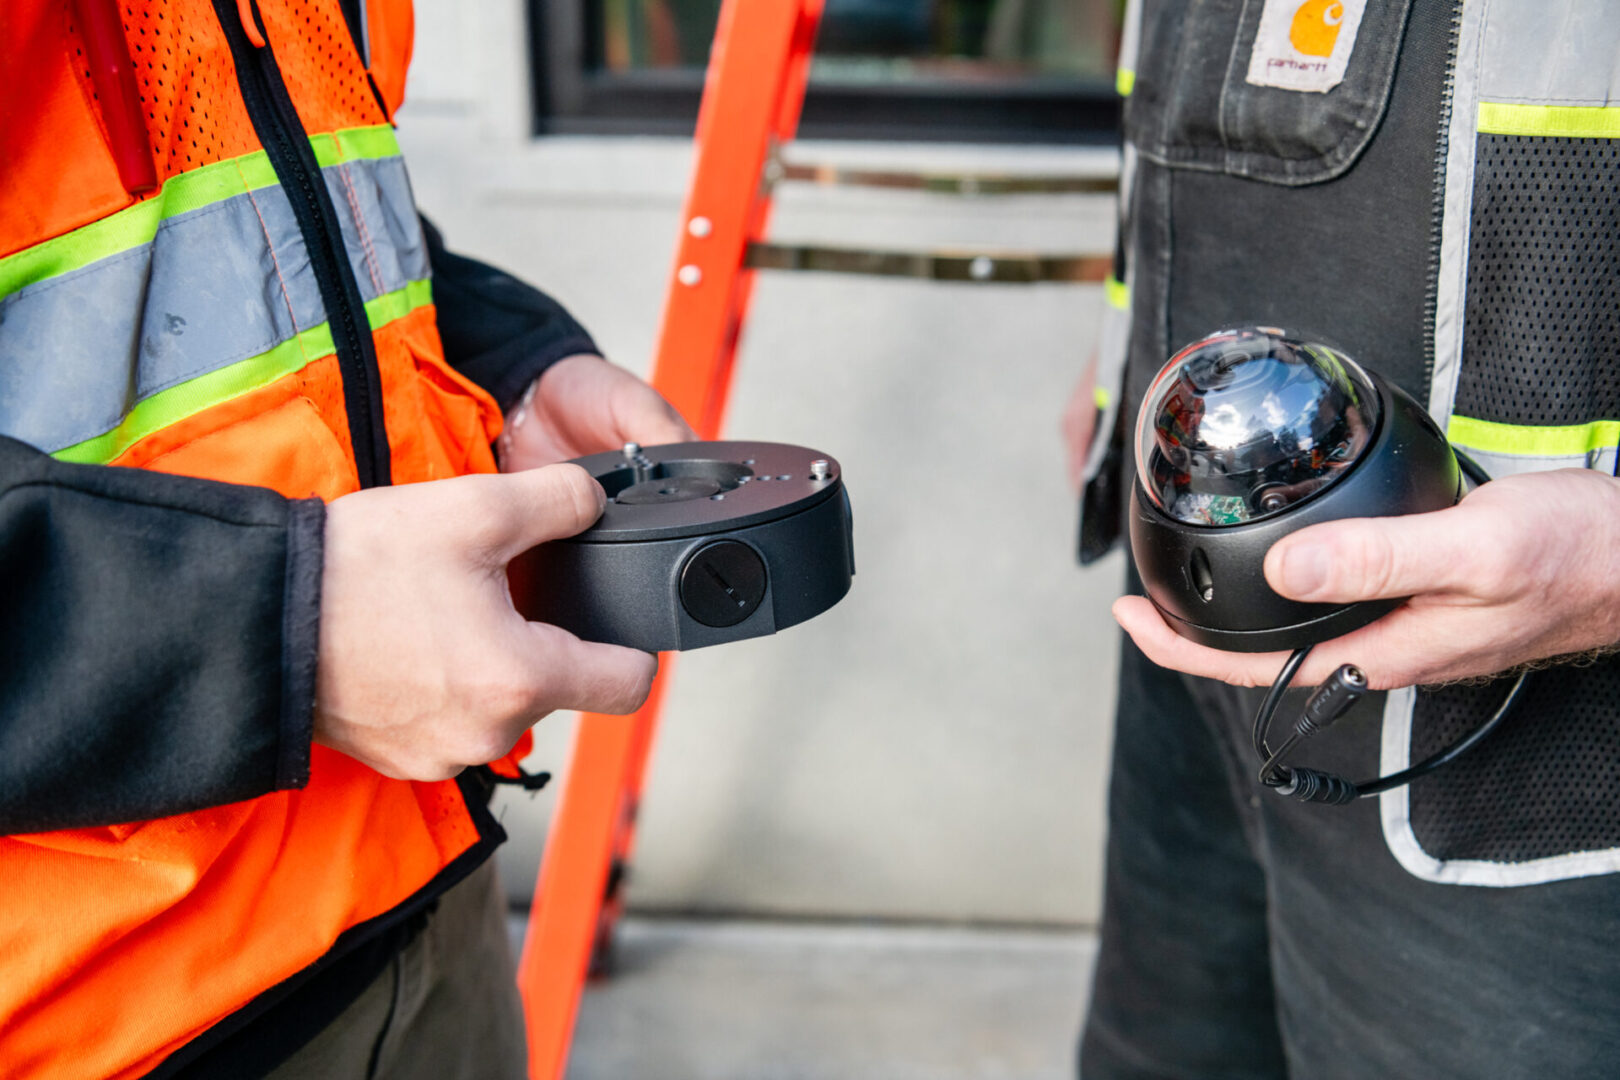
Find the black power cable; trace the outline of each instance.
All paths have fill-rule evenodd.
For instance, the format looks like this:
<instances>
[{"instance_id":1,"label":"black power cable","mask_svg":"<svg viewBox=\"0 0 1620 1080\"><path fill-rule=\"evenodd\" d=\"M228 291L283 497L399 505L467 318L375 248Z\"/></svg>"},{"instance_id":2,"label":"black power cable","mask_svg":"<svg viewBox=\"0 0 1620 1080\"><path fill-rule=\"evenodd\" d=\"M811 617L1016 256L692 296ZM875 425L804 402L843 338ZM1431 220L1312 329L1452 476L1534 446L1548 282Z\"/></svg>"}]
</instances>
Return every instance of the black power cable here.
<instances>
[{"instance_id":1,"label":"black power cable","mask_svg":"<svg viewBox=\"0 0 1620 1080\"><path fill-rule=\"evenodd\" d=\"M1310 651L1308 647L1292 653L1257 712L1254 723L1254 742L1261 764L1258 776L1261 783L1281 794L1303 801L1340 805L1407 784L1450 763L1478 745L1498 727L1522 698L1530 672L1521 673L1491 716L1448 747L1401 771L1356 782L1322 770L1286 766L1283 759L1301 742L1327 729L1367 692L1367 679L1354 665L1344 664L1312 695L1289 737L1273 752L1266 739L1277 708L1292 678Z\"/></svg>"},{"instance_id":2,"label":"black power cable","mask_svg":"<svg viewBox=\"0 0 1620 1080\"><path fill-rule=\"evenodd\" d=\"M1522 697L1529 673L1521 673L1491 716L1453 744L1410 767L1388 775L1354 782L1330 772L1284 765L1284 759L1301 742L1330 727L1367 693L1368 683L1365 675L1353 665L1343 664L1310 697L1292 732L1274 752L1267 741L1271 725L1283 697L1313 647L1307 646L1291 652L1258 709L1253 723L1252 740L1260 765L1258 780L1279 793L1302 801L1341 805L1407 784L1456 760L1479 744L1498 727ZM1477 485L1488 483L1491 477L1465 453L1455 451L1460 468Z\"/></svg>"}]
</instances>

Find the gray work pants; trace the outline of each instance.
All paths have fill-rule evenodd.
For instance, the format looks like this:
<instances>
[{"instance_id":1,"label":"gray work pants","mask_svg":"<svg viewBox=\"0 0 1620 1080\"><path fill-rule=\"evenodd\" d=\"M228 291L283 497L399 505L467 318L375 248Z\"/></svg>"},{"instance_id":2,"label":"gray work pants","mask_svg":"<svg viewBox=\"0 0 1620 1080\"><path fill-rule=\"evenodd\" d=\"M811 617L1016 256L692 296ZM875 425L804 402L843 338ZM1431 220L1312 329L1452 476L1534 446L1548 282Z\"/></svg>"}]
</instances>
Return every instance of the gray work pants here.
<instances>
[{"instance_id":1,"label":"gray work pants","mask_svg":"<svg viewBox=\"0 0 1620 1080\"><path fill-rule=\"evenodd\" d=\"M505 923L506 905L492 860L444 895L427 925L364 992L322 1032L269 1075L272 1080L359 1080L521 1080L527 1075L524 1028Z\"/></svg>"}]
</instances>

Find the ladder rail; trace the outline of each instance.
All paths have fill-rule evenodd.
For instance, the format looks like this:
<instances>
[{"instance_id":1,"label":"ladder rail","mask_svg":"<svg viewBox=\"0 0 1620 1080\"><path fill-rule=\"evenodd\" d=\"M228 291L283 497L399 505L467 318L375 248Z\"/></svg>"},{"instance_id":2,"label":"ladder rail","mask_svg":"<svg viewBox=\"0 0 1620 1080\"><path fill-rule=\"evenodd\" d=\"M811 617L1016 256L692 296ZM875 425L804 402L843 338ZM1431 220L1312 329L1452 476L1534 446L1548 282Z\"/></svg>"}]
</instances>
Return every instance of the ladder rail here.
<instances>
[{"instance_id":1,"label":"ladder rail","mask_svg":"<svg viewBox=\"0 0 1620 1080\"><path fill-rule=\"evenodd\" d=\"M693 423L701 438L714 439L721 429L754 272L743 260L749 244L759 239L769 220L770 190L762 175L776 145L790 139L796 127L824 0L724 0L709 65L697 131L695 161L650 383ZM633 844L640 793L674 657L664 653L649 701L629 717L582 713L543 854L518 974L528 1033L530 1080L561 1078L565 1071L578 1004L593 956L607 944L619 906L617 890Z\"/></svg>"},{"instance_id":2,"label":"ladder rail","mask_svg":"<svg viewBox=\"0 0 1620 1080\"><path fill-rule=\"evenodd\" d=\"M796 131L824 0L723 0L696 131L693 169L649 382L690 421L701 439L719 438L728 406L738 348L757 269L825 269L837 272L898 274L964 282L1098 281L1106 277L1112 256L989 252L854 252L831 248L769 244L765 239L776 181L784 179L884 187L918 186L966 195L1058 191L1103 193L1113 188L1112 178L902 177L898 174L783 168L778 153ZM623 879L634 845L641 792L675 658L664 653L647 702L631 716L582 713L542 856L517 976L524 1007L531 1080L562 1080L585 980L606 955L622 904Z\"/></svg>"}]
</instances>

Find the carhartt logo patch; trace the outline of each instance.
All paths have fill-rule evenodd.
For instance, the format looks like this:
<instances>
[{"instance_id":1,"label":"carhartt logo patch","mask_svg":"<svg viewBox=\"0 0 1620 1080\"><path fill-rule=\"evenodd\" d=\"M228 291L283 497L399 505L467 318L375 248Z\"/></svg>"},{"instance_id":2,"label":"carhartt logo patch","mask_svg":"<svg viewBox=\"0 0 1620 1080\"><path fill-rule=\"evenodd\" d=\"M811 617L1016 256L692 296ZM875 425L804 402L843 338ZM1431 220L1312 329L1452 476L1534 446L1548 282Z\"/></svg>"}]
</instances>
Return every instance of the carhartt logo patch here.
<instances>
[{"instance_id":1,"label":"carhartt logo patch","mask_svg":"<svg viewBox=\"0 0 1620 1080\"><path fill-rule=\"evenodd\" d=\"M1247 72L1247 83L1305 92L1325 92L1342 82L1368 0L1266 0Z\"/></svg>"}]
</instances>

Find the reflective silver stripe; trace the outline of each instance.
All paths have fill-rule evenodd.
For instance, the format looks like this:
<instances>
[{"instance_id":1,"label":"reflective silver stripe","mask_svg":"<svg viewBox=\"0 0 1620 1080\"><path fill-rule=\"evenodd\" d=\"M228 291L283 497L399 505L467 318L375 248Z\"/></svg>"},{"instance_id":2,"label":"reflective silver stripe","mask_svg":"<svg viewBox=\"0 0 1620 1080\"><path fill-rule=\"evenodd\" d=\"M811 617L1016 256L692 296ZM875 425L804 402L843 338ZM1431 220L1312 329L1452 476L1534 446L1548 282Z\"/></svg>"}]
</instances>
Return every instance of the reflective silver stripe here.
<instances>
[{"instance_id":1,"label":"reflective silver stripe","mask_svg":"<svg viewBox=\"0 0 1620 1080\"><path fill-rule=\"evenodd\" d=\"M1143 0L1126 0L1121 26L1121 35L1117 63L1116 88L1121 96L1129 96L1134 89L1135 77L1139 58Z\"/></svg>"},{"instance_id":2,"label":"reflective silver stripe","mask_svg":"<svg viewBox=\"0 0 1620 1080\"><path fill-rule=\"evenodd\" d=\"M1546 105L1604 105L1620 103L1620 22L1614 4L1589 0L1539 0L1535 2L1491 3L1487 12L1481 51L1479 100Z\"/></svg>"},{"instance_id":3,"label":"reflective silver stripe","mask_svg":"<svg viewBox=\"0 0 1620 1080\"><path fill-rule=\"evenodd\" d=\"M1458 443L1461 448L1493 478L1563 468L1590 468L1613 474L1617 449L1613 446L1596 448L1587 453L1563 455L1538 455L1516 454L1486 451Z\"/></svg>"},{"instance_id":4,"label":"reflective silver stripe","mask_svg":"<svg viewBox=\"0 0 1620 1080\"><path fill-rule=\"evenodd\" d=\"M279 187L267 187L164 220L150 243L33 284L0 301L0 430L50 453L113 429L143 398L264 352L327 320L306 248L287 197ZM401 157L346 162L323 169L363 298L368 301L428 277L427 253Z\"/></svg>"},{"instance_id":5,"label":"reflective silver stripe","mask_svg":"<svg viewBox=\"0 0 1620 1080\"><path fill-rule=\"evenodd\" d=\"M1105 301L1097 347L1095 388L1107 396L1098 398L1099 409L1082 479L1089 484L1101 470L1118 411L1123 407L1123 380L1129 353L1129 343L1132 318L1130 299L1134 282L1135 261L1127 258L1125 281L1105 283ZM1138 158L1136 148L1126 141L1122 148L1116 218L1118 229L1123 233L1134 189ZM1134 438L1134 430L1127 437Z\"/></svg>"},{"instance_id":6,"label":"reflective silver stripe","mask_svg":"<svg viewBox=\"0 0 1620 1080\"><path fill-rule=\"evenodd\" d=\"M337 208L344 242L355 275L365 300L402 288L409 282L426 278L430 274L427 252L404 161L401 157L349 161L322 170L333 204Z\"/></svg>"},{"instance_id":7,"label":"reflective silver stripe","mask_svg":"<svg viewBox=\"0 0 1620 1080\"><path fill-rule=\"evenodd\" d=\"M1468 859L1440 860L1422 848L1411 823L1409 786L1403 785L1379 795L1380 820L1387 847L1406 872L1422 880L1442 884L1497 888L1522 887L1569 879L1620 872L1620 848L1597 849L1516 862L1496 862ZM1380 773L1388 775L1410 765L1412 722L1418 691L1412 687L1391 691L1386 696L1381 740Z\"/></svg>"},{"instance_id":8,"label":"reflective silver stripe","mask_svg":"<svg viewBox=\"0 0 1620 1080\"><path fill-rule=\"evenodd\" d=\"M278 187L240 195L164 222L151 243L28 287L0 303L0 431L51 452L112 429L140 399L197 376L267 350L326 317L290 203Z\"/></svg>"},{"instance_id":9,"label":"reflective silver stripe","mask_svg":"<svg viewBox=\"0 0 1620 1080\"><path fill-rule=\"evenodd\" d=\"M1486 4L1476 2L1463 4L1454 71L1447 144L1440 261L1437 278L1434 338L1434 362L1428 399L1430 412L1444 431L1454 404L1463 341L1469 232L1472 212L1473 174L1477 137L1475 129L1480 71L1480 48Z\"/></svg>"}]
</instances>

